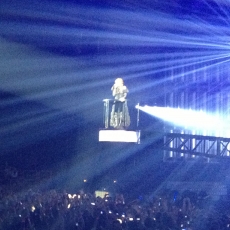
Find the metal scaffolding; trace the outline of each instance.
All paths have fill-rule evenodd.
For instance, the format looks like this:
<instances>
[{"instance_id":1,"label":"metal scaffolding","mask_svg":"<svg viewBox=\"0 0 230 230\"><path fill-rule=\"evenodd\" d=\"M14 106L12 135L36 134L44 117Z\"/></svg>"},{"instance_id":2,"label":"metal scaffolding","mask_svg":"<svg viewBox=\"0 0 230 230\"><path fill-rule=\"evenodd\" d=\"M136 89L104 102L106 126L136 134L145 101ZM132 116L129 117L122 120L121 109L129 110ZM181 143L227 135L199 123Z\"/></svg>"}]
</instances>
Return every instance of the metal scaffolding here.
<instances>
[{"instance_id":1,"label":"metal scaffolding","mask_svg":"<svg viewBox=\"0 0 230 230\"><path fill-rule=\"evenodd\" d=\"M214 157L226 157L230 158L230 138L226 138L210 136L194 135L189 134L169 133L165 133L164 136L164 158L176 158L186 156L195 158L195 157L199 156L211 158Z\"/></svg>"}]
</instances>

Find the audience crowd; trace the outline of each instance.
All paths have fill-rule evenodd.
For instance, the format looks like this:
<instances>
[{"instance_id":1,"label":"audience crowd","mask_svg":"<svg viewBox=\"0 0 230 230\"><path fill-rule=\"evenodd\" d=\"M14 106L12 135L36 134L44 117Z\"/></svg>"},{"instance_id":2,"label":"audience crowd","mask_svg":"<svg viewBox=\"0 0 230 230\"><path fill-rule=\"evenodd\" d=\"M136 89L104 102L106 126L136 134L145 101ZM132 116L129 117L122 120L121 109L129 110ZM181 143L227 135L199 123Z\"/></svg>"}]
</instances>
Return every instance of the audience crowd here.
<instances>
[{"instance_id":1,"label":"audience crowd","mask_svg":"<svg viewBox=\"0 0 230 230\"><path fill-rule=\"evenodd\" d=\"M136 200L132 200L119 193L113 195L109 193L103 196L99 196L95 194L86 193L82 190L73 195L65 191L52 190L40 191L29 190L22 193L18 191L11 192L2 188L0 191L0 230L184 230L225 230L230 229L229 208L228 203L224 200L213 201L206 193L198 193L187 191L180 193L176 191L165 191L159 192L147 197L140 197Z\"/></svg>"}]
</instances>

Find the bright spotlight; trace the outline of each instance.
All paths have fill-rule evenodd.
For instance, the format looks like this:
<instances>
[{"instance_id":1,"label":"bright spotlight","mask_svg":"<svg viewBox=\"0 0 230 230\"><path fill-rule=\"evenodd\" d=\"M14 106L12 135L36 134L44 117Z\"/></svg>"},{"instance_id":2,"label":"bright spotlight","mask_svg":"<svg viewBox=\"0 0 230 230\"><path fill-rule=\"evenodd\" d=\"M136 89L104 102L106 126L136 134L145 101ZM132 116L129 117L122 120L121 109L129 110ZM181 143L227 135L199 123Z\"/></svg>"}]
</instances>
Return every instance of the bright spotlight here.
<instances>
[{"instance_id":1,"label":"bright spotlight","mask_svg":"<svg viewBox=\"0 0 230 230\"><path fill-rule=\"evenodd\" d=\"M184 128L192 130L196 129L197 130L205 130L218 132L220 134L222 129L226 129L228 122L217 115L208 114L201 110L199 111L195 111L190 109L188 110L183 109L179 108L159 107L153 106L154 107L147 106L143 106L145 107L140 106L139 109L142 111L159 118L165 121L181 127Z\"/></svg>"}]
</instances>

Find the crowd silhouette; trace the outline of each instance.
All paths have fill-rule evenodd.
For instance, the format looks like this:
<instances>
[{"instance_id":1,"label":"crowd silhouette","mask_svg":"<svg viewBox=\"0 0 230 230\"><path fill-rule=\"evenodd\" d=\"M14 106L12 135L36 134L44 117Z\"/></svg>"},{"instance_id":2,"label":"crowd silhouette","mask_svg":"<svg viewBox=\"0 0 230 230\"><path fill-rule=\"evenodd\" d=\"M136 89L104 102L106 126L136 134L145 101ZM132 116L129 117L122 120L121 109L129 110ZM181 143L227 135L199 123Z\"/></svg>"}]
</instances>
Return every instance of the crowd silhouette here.
<instances>
[{"instance_id":1,"label":"crowd silhouette","mask_svg":"<svg viewBox=\"0 0 230 230\"><path fill-rule=\"evenodd\" d=\"M122 193L109 194L102 196L98 196L94 193L87 193L82 190L77 191L71 194L66 191L61 191L53 189L36 190L31 189L21 192L9 189L2 188L0 195L0 229L3 230L180 230L184 229L189 230L225 230L230 229L230 221L229 217L230 211L230 207L226 198L221 197L215 201L205 192L186 191L182 192L166 190L155 192L148 196L139 197L133 201L127 194L126 198Z\"/></svg>"}]
</instances>

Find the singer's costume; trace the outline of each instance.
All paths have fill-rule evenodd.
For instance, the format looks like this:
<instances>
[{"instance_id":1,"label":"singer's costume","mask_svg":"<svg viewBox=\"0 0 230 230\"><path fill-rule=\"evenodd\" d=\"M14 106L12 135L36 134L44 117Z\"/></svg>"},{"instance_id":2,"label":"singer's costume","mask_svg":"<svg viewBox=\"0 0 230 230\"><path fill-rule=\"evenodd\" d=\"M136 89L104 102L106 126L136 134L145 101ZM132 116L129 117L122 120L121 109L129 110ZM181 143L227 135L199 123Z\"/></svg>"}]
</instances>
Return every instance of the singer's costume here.
<instances>
[{"instance_id":1,"label":"singer's costume","mask_svg":"<svg viewBox=\"0 0 230 230\"><path fill-rule=\"evenodd\" d=\"M123 85L123 81L122 79L116 79L114 86L111 88L113 96L114 96L114 102L112 106L112 108L110 120L110 126L111 126L117 129L124 129L130 126L130 118L128 109L127 102L126 98L128 91L127 87ZM122 84L116 84L116 82L117 80L121 80L122 82Z\"/></svg>"}]
</instances>

